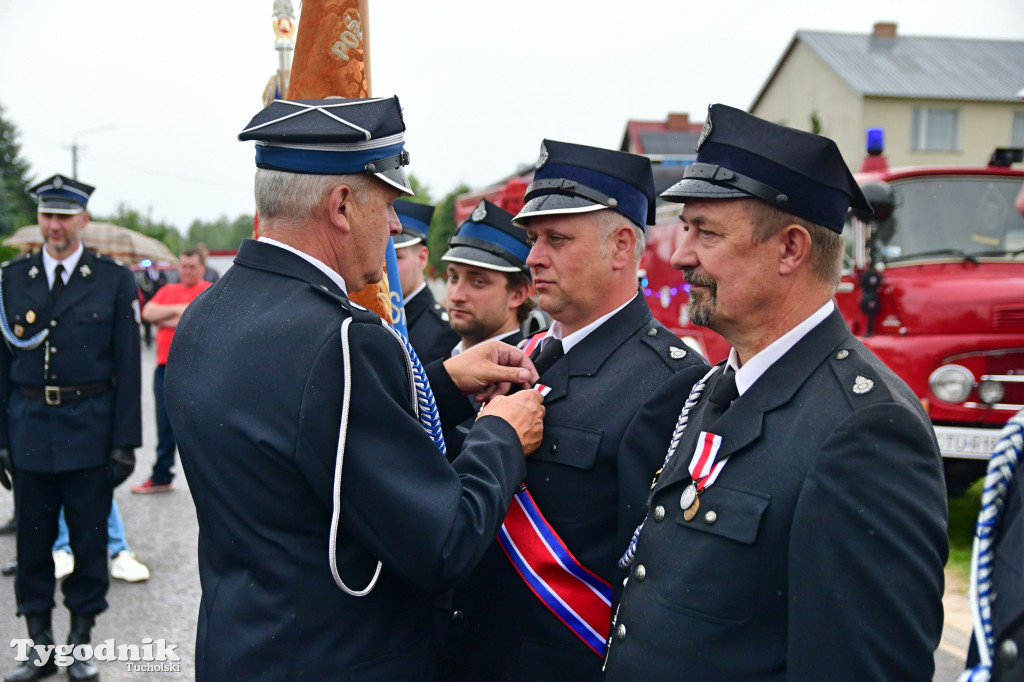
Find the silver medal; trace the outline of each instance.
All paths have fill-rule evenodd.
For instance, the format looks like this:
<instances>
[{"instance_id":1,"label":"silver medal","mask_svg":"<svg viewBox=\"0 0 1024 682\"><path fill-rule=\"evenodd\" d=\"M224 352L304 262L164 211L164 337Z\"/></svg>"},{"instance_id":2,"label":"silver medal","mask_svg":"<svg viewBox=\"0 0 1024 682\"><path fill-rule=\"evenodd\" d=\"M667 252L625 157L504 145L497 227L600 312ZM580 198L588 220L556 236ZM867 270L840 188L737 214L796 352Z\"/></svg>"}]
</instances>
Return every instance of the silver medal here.
<instances>
[{"instance_id":1,"label":"silver medal","mask_svg":"<svg viewBox=\"0 0 1024 682\"><path fill-rule=\"evenodd\" d=\"M691 483L683 492L680 499L680 506L684 511L690 508L693 504L697 497L697 490L695 485Z\"/></svg>"}]
</instances>

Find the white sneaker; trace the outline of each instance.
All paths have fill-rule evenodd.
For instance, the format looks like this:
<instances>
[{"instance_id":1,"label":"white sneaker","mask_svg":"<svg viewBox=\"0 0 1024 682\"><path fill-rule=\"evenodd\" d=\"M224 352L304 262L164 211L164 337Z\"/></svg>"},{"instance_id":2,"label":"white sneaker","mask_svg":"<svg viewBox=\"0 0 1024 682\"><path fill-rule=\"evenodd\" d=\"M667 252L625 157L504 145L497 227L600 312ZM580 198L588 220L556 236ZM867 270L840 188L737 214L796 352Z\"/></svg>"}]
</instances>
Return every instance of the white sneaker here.
<instances>
[{"instance_id":1,"label":"white sneaker","mask_svg":"<svg viewBox=\"0 0 1024 682\"><path fill-rule=\"evenodd\" d=\"M75 563L73 554L65 550L56 550L52 554L55 567L54 571L55 579L59 580L69 575L74 571Z\"/></svg>"},{"instance_id":2,"label":"white sneaker","mask_svg":"<svg viewBox=\"0 0 1024 682\"><path fill-rule=\"evenodd\" d=\"M111 577L128 582L141 582L150 579L150 573L149 569L135 558L135 553L131 551L125 550L114 556L111 563Z\"/></svg>"}]
</instances>

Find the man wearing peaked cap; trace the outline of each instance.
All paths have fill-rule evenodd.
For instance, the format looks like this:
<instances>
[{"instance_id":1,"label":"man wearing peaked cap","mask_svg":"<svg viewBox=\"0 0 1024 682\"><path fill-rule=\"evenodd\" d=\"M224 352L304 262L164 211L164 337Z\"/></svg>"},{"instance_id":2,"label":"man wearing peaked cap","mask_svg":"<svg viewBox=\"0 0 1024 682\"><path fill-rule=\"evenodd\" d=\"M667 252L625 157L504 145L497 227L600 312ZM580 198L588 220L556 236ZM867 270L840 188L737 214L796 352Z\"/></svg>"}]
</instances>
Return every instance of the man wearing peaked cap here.
<instances>
[{"instance_id":1,"label":"man wearing peaked cap","mask_svg":"<svg viewBox=\"0 0 1024 682\"><path fill-rule=\"evenodd\" d=\"M460 456L448 464L438 421L430 388L459 398L492 382L530 383L536 376L523 354L495 344L433 366L424 381L419 360L404 338L374 314L349 301L347 292L380 280L386 244L402 230L393 204L409 190L401 171L408 159L397 98L276 102L255 117L240 137L257 141L255 196L264 236L242 244L233 268L188 307L180 319L166 366L166 404L199 520L199 563L202 592L196 644L196 680L433 679L437 668L431 629L432 596L469 572L491 539L524 472L523 458L539 441L543 408L535 391L493 398L473 425Z\"/></svg>"},{"instance_id":2,"label":"man wearing peaked cap","mask_svg":"<svg viewBox=\"0 0 1024 682\"><path fill-rule=\"evenodd\" d=\"M451 348L458 342L458 336L449 326L449 317L443 306L437 302L432 292L425 282L423 271L429 259L429 250L427 243L430 222L434 212L433 206L398 199L395 203L395 209L402 226L402 233L394 238L399 277L401 284L409 339L423 363L428 364L436 360L450 357Z\"/></svg>"},{"instance_id":3,"label":"man wearing peaked cap","mask_svg":"<svg viewBox=\"0 0 1024 682\"><path fill-rule=\"evenodd\" d=\"M76 570L61 583L65 604L71 613L69 645L89 644L95 617L107 608L106 593L109 586L107 520L111 511L112 491L134 470L134 448L141 446L141 397L139 311L134 277L123 264L85 249L80 236L88 225L87 204L94 187L57 174L30 189L38 199L38 223L45 243L40 252L4 263L0 270L0 331L5 339L0 350L0 484L11 487L6 472L12 474L16 499L18 560L15 587L19 614L26 618L29 634L37 645L54 645L51 617L55 585L52 548L57 537L59 512L63 504ZM12 682L38 679L57 672L52 656L43 664L35 653L4 679ZM75 659L67 670L72 680L96 680L100 676L93 661Z\"/></svg>"},{"instance_id":4,"label":"man wearing peaked cap","mask_svg":"<svg viewBox=\"0 0 1024 682\"><path fill-rule=\"evenodd\" d=\"M521 328L535 306L532 296L529 269L524 263L530 248L523 230L513 225L511 214L486 200L481 200L469 218L462 223L448 242L448 249L441 259L447 263L447 296L449 303L450 328L459 340L449 351L450 356L457 355L485 341L497 340L516 347L523 339ZM455 452L472 422L472 418L445 434L446 441Z\"/></svg>"},{"instance_id":5,"label":"man wearing peaked cap","mask_svg":"<svg viewBox=\"0 0 1024 682\"><path fill-rule=\"evenodd\" d=\"M646 157L545 139L524 207L514 219L532 246L527 253L512 242L504 230L487 232L520 254L531 273L541 308L554 319L551 329L526 341L546 395L545 435L540 447L527 461L526 493L518 495L500 534L470 578L454 589L451 624L444 659L443 678L457 680L598 680L606 636L623 575L615 562L641 516L648 483L660 460L658 441L646 440L632 456L620 456L624 444L635 439L631 424L645 415L667 430L677 415L662 409L657 394L660 385L674 376L690 386L707 370L704 362L655 319L638 289L637 268L644 244L645 226L653 222L655 197L652 167ZM467 253L481 229L462 226L446 259L481 260L479 253ZM528 526L549 529L559 538L526 534L519 509L533 509ZM575 560L527 550L563 545ZM578 576L590 576L593 584L581 585Z\"/></svg>"},{"instance_id":6,"label":"man wearing peaked cap","mask_svg":"<svg viewBox=\"0 0 1024 682\"><path fill-rule=\"evenodd\" d=\"M631 571L612 629L606 664L607 680L669 679L684 671L699 680L930 680L942 627L943 568L947 557L946 504L941 462L932 427L913 392L852 335L834 303L844 249L841 233L847 208L871 209L830 139L766 122L732 107L711 105L693 166L662 197L683 203L681 244L671 259L689 285L689 319L722 334L733 346L728 359L688 393L681 390L672 398L681 426L663 431L661 444L668 457L651 493L647 517L622 558Z\"/></svg>"}]
</instances>

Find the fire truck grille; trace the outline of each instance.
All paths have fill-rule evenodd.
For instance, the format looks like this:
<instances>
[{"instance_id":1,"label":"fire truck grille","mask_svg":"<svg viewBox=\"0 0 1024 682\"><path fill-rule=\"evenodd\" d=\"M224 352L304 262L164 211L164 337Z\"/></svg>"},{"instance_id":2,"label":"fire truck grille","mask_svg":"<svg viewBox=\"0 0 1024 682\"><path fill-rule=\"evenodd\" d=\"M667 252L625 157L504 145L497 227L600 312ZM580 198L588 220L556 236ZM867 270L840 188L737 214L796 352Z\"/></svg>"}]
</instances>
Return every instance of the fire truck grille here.
<instances>
[{"instance_id":1,"label":"fire truck grille","mask_svg":"<svg viewBox=\"0 0 1024 682\"><path fill-rule=\"evenodd\" d=\"M1009 331L1024 330L1024 306L996 306L993 310L993 325L995 329Z\"/></svg>"}]
</instances>

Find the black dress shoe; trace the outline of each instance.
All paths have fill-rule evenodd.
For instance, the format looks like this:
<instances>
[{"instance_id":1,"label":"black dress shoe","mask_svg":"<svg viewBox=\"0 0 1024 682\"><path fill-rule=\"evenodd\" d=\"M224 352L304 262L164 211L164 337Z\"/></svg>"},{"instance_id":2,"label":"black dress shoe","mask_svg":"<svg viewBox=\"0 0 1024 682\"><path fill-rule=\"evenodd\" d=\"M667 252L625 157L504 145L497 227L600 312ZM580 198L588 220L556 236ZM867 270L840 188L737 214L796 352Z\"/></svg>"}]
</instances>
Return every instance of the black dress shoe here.
<instances>
[{"instance_id":1,"label":"black dress shoe","mask_svg":"<svg viewBox=\"0 0 1024 682\"><path fill-rule=\"evenodd\" d=\"M7 576L12 576L16 573L18 564L17 559L11 561L4 564L0 568L0 574Z\"/></svg>"},{"instance_id":2,"label":"black dress shoe","mask_svg":"<svg viewBox=\"0 0 1024 682\"><path fill-rule=\"evenodd\" d=\"M45 664L39 666L40 658L34 646L29 652L29 659L23 662L14 670L4 677L4 682L30 682L48 677L55 674L58 669L55 663L52 649L50 655ZM27 614L29 635L35 645L54 645L49 611Z\"/></svg>"}]
</instances>

